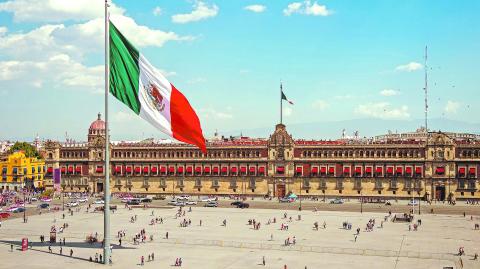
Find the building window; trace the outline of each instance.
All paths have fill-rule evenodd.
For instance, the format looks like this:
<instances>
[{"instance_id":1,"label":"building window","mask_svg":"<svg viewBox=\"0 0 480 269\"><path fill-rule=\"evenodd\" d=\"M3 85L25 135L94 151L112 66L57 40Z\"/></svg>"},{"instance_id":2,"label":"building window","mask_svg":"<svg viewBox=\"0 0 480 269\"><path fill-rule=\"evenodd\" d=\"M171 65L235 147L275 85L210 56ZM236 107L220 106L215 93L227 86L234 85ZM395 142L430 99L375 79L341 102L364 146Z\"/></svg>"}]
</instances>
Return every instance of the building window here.
<instances>
[{"instance_id":1,"label":"building window","mask_svg":"<svg viewBox=\"0 0 480 269\"><path fill-rule=\"evenodd\" d=\"M195 181L195 186L198 187L196 188L201 187L201 179L197 178Z\"/></svg>"},{"instance_id":2,"label":"building window","mask_svg":"<svg viewBox=\"0 0 480 269\"><path fill-rule=\"evenodd\" d=\"M410 179L405 179L405 181L404 188L407 189L411 189L412 187L412 180Z\"/></svg>"},{"instance_id":3,"label":"building window","mask_svg":"<svg viewBox=\"0 0 480 269\"><path fill-rule=\"evenodd\" d=\"M230 182L230 188L234 189L234 193L237 186L236 180L234 179L233 178Z\"/></svg>"},{"instance_id":4,"label":"building window","mask_svg":"<svg viewBox=\"0 0 480 269\"><path fill-rule=\"evenodd\" d=\"M392 189L396 189L397 187L397 179L395 178L393 179L391 179L390 184L390 188Z\"/></svg>"},{"instance_id":5,"label":"building window","mask_svg":"<svg viewBox=\"0 0 480 269\"><path fill-rule=\"evenodd\" d=\"M470 180L469 179L468 184L469 189L476 189L476 187L475 180Z\"/></svg>"},{"instance_id":6,"label":"building window","mask_svg":"<svg viewBox=\"0 0 480 269\"><path fill-rule=\"evenodd\" d=\"M249 180L249 188L253 189L251 190L255 189L256 185L255 187L255 183L256 183L254 178L253 178Z\"/></svg>"},{"instance_id":7,"label":"building window","mask_svg":"<svg viewBox=\"0 0 480 269\"><path fill-rule=\"evenodd\" d=\"M320 188L324 188L323 189L327 188L326 179L321 179L320 184Z\"/></svg>"},{"instance_id":8,"label":"building window","mask_svg":"<svg viewBox=\"0 0 480 269\"><path fill-rule=\"evenodd\" d=\"M310 186L310 180L308 178L304 178L303 181L303 187L305 188L309 188Z\"/></svg>"},{"instance_id":9,"label":"building window","mask_svg":"<svg viewBox=\"0 0 480 269\"><path fill-rule=\"evenodd\" d=\"M376 179L375 182L375 188L377 189L381 189L383 188L381 179Z\"/></svg>"},{"instance_id":10,"label":"building window","mask_svg":"<svg viewBox=\"0 0 480 269\"><path fill-rule=\"evenodd\" d=\"M355 184L354 182L355 186L355 189L360 190L362 187L362 180L358 178L356 179L355 180Z\"/></svg>"},{"instance_id":11,"label":"building window","mask_svg":"<svg viewBox=\"0 0 480 269\"><path fill-rule=\"evenodd\" d=\"M337 179L336 183L336 187L338 190L342 190L343 188L343 183L342 179Z\"/></svg>"},{"instance_id":12,"label":"building window","mask_svg":"<svg viewBox=\"0 0 480 269\"><path fill-rule=\"evenodd\" d=\"M177 186L182 187L184 186L184 180L182 179L177 179Z\"/></svg>"},{"instance_id":13,"label":"building window","mask_svg":"<svg viewBox=\"0 0 480 269\"><path fill-rule=\"evenodd\" d=\"M212 186L215 187L219 187L219 180L217 179L213 179L212 182Z\"/></svg>"}]
</instances>

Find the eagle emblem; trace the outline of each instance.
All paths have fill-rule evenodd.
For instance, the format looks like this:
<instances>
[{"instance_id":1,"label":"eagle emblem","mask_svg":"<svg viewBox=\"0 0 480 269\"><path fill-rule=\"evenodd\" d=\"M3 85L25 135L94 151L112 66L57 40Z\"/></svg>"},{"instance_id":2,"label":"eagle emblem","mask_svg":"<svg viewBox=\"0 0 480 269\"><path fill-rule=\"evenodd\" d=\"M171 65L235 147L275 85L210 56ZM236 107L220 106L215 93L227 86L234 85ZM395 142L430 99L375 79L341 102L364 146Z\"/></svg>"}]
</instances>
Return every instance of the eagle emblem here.
<instances>
[{"instance_id":1,"label":"eagle emblem","mask_svg":"<svg viewBox=\"0 0 480 269\"><path fill-rule=\"evenodd\" d=\"M164 97L162 96L156 86L151 83L148 84L150 85L144 87L147 93L150 98L151 105L156 108L159 112L163 112L165 105L163 102Z\"/></svg>"}]
</instances>

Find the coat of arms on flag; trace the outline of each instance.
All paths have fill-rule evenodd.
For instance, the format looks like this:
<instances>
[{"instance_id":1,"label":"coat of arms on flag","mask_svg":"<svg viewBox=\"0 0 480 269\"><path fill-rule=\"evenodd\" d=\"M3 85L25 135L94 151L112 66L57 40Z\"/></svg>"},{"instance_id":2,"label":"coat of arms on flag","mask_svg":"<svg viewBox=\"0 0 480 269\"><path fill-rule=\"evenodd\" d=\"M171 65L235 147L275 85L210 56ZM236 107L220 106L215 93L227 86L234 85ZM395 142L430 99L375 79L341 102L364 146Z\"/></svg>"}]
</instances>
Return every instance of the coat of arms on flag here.
<instances>
[{"instance_id":1,"label":"coat of arms on flag","mask_svg":"<svg viewBox=\"0 0 480 269\"><path fill-rule=\"evenodd\" d=\"M154 84L149 83L149 85L144 87L147 92L153 107L155 107L158 111L163 112L165 105L163 102L163 97L160 93L159 91Z\"/></svg>"}]
</instances>

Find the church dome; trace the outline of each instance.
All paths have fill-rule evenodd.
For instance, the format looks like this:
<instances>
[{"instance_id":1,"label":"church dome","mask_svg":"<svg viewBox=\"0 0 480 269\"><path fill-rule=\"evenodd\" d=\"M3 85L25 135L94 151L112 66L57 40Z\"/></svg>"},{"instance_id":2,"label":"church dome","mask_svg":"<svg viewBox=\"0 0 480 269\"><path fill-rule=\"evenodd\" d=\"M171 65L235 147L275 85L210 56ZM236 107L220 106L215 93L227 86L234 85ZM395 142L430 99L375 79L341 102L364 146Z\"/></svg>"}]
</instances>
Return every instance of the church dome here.
<instances>
[{"instance_id":1,"label":"church dome","mask_svg":"<svg viewBox=\"0 0 480 269\"><path fill-rule=\"evenodd\" d=\"M91 123L89 130L105 130L105 120L104 122L101 118L101 114L99 112L97 120Z\"/></svg>"}]
</instances>

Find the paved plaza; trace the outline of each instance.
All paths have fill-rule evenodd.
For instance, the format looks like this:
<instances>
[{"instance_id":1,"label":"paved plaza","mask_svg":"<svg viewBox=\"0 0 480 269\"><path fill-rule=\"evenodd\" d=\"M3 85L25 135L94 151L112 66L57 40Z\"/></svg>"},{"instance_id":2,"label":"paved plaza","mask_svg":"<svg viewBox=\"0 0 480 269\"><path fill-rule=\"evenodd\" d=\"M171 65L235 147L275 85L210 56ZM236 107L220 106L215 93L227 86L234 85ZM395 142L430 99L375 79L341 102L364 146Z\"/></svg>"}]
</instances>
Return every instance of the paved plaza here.
<instances>
[{"instance_id":1,"label":"paved plaza","mask_svg":"<svg viewBox=\"0 0 480 269\"><path fill-rule=\"evenodd\" d=\"M474 224L479 222L478 215L471 220L470 216L425 214L420 217L422 222L417 231L410 231L407 223L384 222L381 228L386 213L362 213L302 210L258 209L215 208L193 207L191 212L186 208L185 216L175 217L179 208L126 209L119 205L119 209L111 215L113 252L113 268L141 268L140 257L145 256L144 268L173 268L177 257L182 259L182 268L285 268L341 268L442 268L448 265L459 269L461 262L467 268L480 268L480 261L473 261L473 253L480 253L480 230L474 230ZM20 217L4 221L0 229L0 268L67 268L103 267L88 259L102 253L101 243L91 244L85 242L87 235L98 233L101 240L103 229L103 214L87 212L85 206L71 216L67 214L62 220L62 211L30 216L26 225ZM40 243L39 236L43 234L48 242L51 225L60 226L67 222L69 227L57 235L57 239L66 239L61 256L59 243L52 245L52 254L48 249L49 243ZM132 237L142 229L146 231L146 242L134 245ZM27 251L20 251L20 239L28 237L33 247ZM125 230L126 235L120 248L116 232ZM373 231L365 231L366 225L370 219L376 219ZM258 230L247 224L249 219L262 223ZM464 247L466 254L460 258L456 255L459 247ZM342 222L351 223L351 231L342 227ZM151 225L151 220L163 218L163 224L158 223ZM179 226L184 219L192 223L186 227ZM148 261L148 256L154 252L154 261ZM296 243L285 246L288 237L292 244L295 237ZM356 228L361 230L355 242ZM288 229L280 230L282 224L288 225ZM319 225L319 230L313 228L316 221ZM261 265L264 256L266 265ZM9 250L14 243L14 251ZM69 257L71 248L74 254ZM276 223L267 224L275 219ZM138 220L130 222L136 216Z\"/></svg>"}]
</instances>

